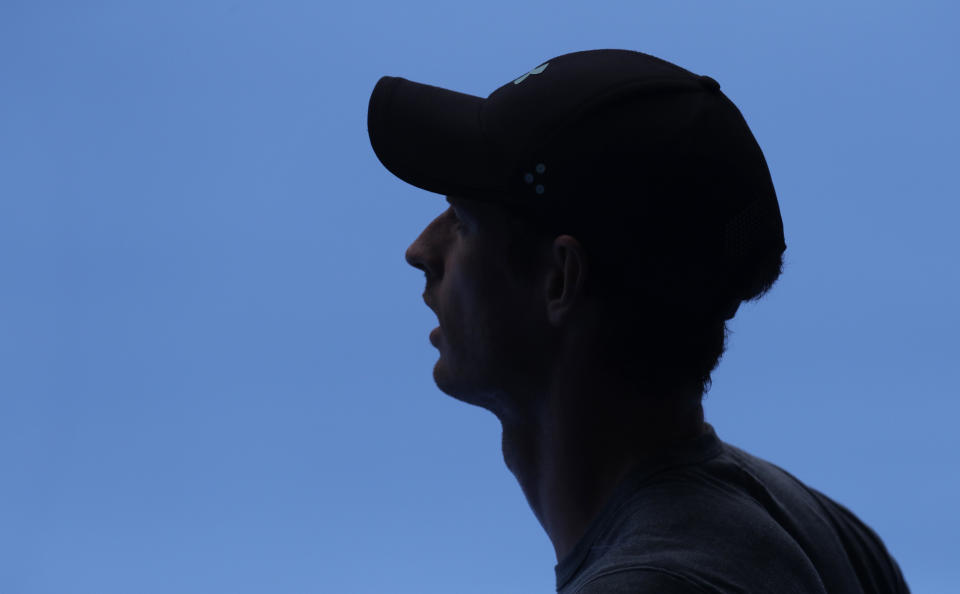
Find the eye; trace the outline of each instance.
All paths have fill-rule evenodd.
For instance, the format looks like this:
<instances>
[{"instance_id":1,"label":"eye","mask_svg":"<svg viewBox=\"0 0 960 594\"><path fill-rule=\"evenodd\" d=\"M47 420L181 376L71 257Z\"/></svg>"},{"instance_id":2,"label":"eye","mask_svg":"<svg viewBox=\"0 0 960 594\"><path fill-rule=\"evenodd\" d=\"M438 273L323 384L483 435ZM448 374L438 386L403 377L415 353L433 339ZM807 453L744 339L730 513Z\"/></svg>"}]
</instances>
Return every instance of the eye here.
<instances>
[{"instance_id":1,"label":"eye","mask_svg":"<svg viewBox=\"0 0 960 594\"><path fill-rule=\"evenodd\" d=\"M465 228L460 218L456 213L455 209L451 208L451 212L454 224L454 230L458 232Z\"/></svg>"}]
</instances>

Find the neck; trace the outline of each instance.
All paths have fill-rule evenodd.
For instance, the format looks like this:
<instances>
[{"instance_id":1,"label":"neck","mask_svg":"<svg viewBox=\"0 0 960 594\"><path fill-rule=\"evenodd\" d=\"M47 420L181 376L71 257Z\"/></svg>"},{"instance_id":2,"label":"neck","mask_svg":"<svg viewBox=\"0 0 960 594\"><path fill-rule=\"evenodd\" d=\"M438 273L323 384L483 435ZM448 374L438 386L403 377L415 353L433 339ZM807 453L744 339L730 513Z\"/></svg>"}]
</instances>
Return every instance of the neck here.
<instances>
[{"instance_id":1,"label":"neck","mask_svg":"<svg viewBox=\"0 0 960 594\"><path fill-rule=\"evenodd\" d=\"M569 383L561 383L542 401L546 404L536 414L503 425L503 453L506 464L517 479L534 513L552 541L558 561L568 554L596 518L615 488L637 465L643 458L700 435L703 428L703 411L699 403L690 411L679 411L676 406L651 404L614 386L593 386L583 391L572 389Z\"/></svg>"}]
</instances>

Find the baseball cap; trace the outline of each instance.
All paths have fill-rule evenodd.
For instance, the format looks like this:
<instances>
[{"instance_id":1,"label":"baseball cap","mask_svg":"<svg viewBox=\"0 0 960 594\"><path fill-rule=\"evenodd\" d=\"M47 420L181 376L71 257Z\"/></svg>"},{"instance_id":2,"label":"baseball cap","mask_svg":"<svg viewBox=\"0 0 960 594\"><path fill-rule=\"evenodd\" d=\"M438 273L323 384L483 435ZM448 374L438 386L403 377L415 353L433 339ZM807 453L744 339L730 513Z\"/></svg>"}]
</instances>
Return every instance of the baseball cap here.
<instances>
[{"instance_id":1,"label":"baseball cap","mask_svg":"<svg viewBox=\"0 0 960 594\"><path fill-rule=\"evenodd\" d=\"M656 282L658 292L692 311L703 311L704 299L718 306L727 320L734 315L742 297L736 291L761 258L786 250L779 205L764 155L742 115L711 76L700 75L649 54L625 49L599 49L562 54L517 75L484 98L394 76L380 77L368 102L368 133L375 155L390 172L409 184L436 194L462 196L501 204L555 229L588 238L586 247L631 245L631 250L618 252L622 266Z\"/></svg>"}]
</instances>

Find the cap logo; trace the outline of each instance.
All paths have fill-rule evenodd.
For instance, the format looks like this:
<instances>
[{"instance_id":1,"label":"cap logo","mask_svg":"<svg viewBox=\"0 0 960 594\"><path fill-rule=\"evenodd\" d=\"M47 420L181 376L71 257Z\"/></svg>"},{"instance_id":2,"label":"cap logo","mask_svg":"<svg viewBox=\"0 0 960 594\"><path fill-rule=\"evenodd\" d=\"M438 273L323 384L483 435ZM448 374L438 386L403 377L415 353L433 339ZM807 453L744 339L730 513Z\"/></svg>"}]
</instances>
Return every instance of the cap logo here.
<instances>
[{"instance_id":1,"label":"cap logo","mask_svg":"<svg viewBox=\"0 0 960 594\"><path fill-rule=\"evenodd\" d=\"M515 84L519 84L525 80L529 75L534 74L534 75L542 73L545 70L549 63L545 63L533 69L527 73L512 82Z\"/></svg>"}]
</instances>

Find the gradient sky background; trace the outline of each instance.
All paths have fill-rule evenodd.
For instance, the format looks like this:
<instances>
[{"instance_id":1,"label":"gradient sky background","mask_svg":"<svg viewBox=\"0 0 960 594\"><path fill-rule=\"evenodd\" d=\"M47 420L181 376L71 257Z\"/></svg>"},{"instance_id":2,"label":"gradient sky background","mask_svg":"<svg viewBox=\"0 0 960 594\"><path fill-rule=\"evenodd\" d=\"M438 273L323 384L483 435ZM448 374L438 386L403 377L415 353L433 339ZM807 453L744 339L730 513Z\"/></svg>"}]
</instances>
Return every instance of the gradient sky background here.
<instances>
[{"instance_id":1,"label":"gradient sky background","mask_svg":"<svg viewBox=\"0 0 960 594\"><path fill-rule=\"evenodd\" d=\"M501 457L500 424L491 413L444 396L431 380L438 353L427 338L437 319L423 303L424 274L404 263L404 250L446 205L442 196L407 185L383 168L370 147L366 126L368 98L380 76L392 75L482 96L557 55L591 48L643 50L715 79L745 115L766 156L779 197L788 246L784 276L764 301L742 307L704 409L720 438L770 460L847 506L881 535L915 592L955 592L960 575L957 358L960 332L958 254L958 8L952 2L671 2L531 3L166 1L159 2L3 0L0 15L0 594L547 593L554 589L554 550Z\"/></svg>"}]
</instances>

